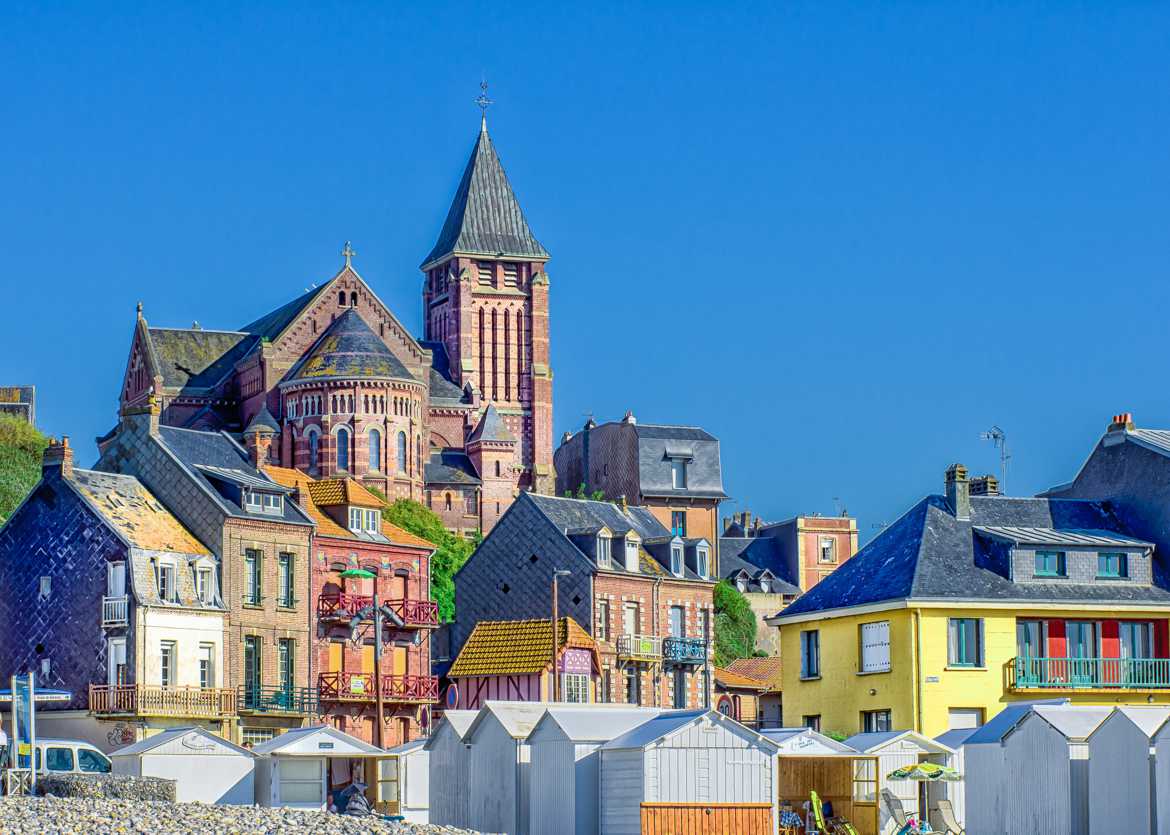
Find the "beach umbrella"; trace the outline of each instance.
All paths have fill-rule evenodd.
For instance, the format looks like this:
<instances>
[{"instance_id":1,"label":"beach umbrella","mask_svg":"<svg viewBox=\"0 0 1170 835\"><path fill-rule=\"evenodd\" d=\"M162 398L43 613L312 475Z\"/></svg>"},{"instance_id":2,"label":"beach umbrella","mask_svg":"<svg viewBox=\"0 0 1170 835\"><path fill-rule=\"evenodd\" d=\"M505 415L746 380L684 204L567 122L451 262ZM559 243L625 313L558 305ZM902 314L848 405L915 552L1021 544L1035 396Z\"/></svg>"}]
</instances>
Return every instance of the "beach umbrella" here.
<instances>
[{"instance_id":1,"label":"beach umbrella","mask_svg":"<svg viewBox=\"0 0 1170 835\"><path fill-rule=\"evenodd\" d=\"M375 579L377 575L374 573L365 569L360 568L352 569L353 568L344 570L339 575L344 578L352 578Z\"/></svg>"},{"instance_id":2,"label":"beach umbrella","mask_svg":"<svg viewBox=\"0 0 1170 835\"><path fill-rule=\"evenodd\" d=\"M961 774L954 769L950 767L928 762L924 762L900 768L887 775L886 780L947 781L959 781L963 779Z\"/></svg>"}]
</instances>

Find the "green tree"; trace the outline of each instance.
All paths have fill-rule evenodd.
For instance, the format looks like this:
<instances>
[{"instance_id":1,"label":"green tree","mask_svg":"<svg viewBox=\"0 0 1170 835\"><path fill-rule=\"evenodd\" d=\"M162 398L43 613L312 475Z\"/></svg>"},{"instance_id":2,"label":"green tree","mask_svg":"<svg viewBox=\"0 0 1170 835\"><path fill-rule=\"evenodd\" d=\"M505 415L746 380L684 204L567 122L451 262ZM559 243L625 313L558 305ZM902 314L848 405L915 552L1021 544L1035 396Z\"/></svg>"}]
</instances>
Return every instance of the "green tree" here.
<instances>
[{"instance_id":1,"label":"green tree","mask_svg":"<svg viewBox=\"0 0 1170 835\"><path fill-rule=\"evenodd\" d=\"M575 493L569 490L564 491L563 497L567 498L586 499L597 501L607 501L604 491L600 489L587 493L583 481L578 487Z\"/></svg>"},{"instance_id":2,"label":"green tree","mask_svg":"<svg viewBox=\"0 0 1170 835\"><path fill-rule=\"evenodd\" d=\"M383 508L383 516L386 520L435 545L436 549L431 559L431 596L439 605L439 613L442 621L449 622L455 618L455 600L453 576L467 560L482 540L482 536L478 533L471 539L460 537L449 532L435 513L420 503L406 499L398 499Z\"/></svg>"},{"instance_id":3,"label":"green tree","mask_svg":"<svg viewBox=\"0 0 1170 835\"><path fill-rule=\"evenodd\" d=\"M714 644L714 663L718 666L725 666L737 658L752 657L755 653L755 641L757 630L757 619L746 598L732 584L725 580L720 580L714 588L715 625Z\"/></svg>"},{"instance_id":4,"label":"green tree","mask_svg":"<svg viewBox=\"0 0 1170 835\"><path fill-rule=\"evenodd\" d=\"M6 415L0 415L0 523L5 522L40 478L42 454L48 442L47 438L34 427L21 419Z\"/></svg>"}]
</instances>

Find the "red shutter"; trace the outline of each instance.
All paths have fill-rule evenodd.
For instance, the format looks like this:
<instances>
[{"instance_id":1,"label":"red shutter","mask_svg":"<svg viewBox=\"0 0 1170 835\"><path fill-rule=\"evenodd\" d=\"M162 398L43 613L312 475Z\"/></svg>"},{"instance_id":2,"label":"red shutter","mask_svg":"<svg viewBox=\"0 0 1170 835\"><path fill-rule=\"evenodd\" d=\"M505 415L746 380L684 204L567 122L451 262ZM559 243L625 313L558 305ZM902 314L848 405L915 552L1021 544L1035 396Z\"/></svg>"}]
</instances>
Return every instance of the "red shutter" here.
<instances>
[{"instance_id":1,"label":"red shutter","mask_svg":"<svg viewBox=\"0 0 1170 835\"><path fill-rule=\"evenodd\" d=\"M1155 658L1165 658L1170 657L1170 621L1164 620L1155 620L1153 626Z\"/></svg>"},{"instance_id":2,"label":"red shutter","mask_svg":"<svg viewBox=\"0 0 1170 835\"><path fill-rule=\"evenodd\" d=\"M1062 658L1067 657L1067 642L1065 624L1063 620L1048 620L1047 625L1048 640L1047 647L1047 656L1050 658Z\"/></svg>"},{"instance_id":3,"label":"red shutter","mask_svg":"<svg viewBox=\"0 0 1170 835\"><path fill-rule=\"evenodd\" d=\"M1101 658L1120 658L1119 620L1105 620L1100 623L1101 644L1100 648Z\"/></svg>"}]
</instances>

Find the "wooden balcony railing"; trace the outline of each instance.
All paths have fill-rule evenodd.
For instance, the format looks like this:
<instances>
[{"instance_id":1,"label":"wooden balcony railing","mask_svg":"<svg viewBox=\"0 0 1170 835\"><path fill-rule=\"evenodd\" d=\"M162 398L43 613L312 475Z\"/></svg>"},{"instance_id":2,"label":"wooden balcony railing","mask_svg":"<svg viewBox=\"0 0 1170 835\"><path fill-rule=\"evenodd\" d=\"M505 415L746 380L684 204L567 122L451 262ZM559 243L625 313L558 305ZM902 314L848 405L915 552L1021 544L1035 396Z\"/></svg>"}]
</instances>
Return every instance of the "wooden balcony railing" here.
<instances>
[{"instance_id":1,"label":"wooden balcony railing","mask_svg":"<svg viewBox=\"0 0 1170 835\"><path fill-rule=\"evenodd\" d=\"M662 638L655 636L623 634L617 638L617 654L619 658L635 660L659 661L662 657Z\"/></svg>"},{"instance_id":2,"label":"wooden balcony railing","mask_svg":"<svg viewBox=\"0 0 1170 835\"><path fill-rule=\"evenodd\" d=\"M332 620L349 619L357 615L363 609L372 605L372 596L351 594L342 592L325 592L320 595L318 601L318 617L323 620ZM387 606L402 619L406 627L417 628L438 627L438 604L434 602L407 598L382 600L382 605Z\"/></svg>"},{"instance_id":3,"label":"wooden balcony railing","mask_svg":"<svg viewBox=\"0 0 1170 835\"><path fill-rule=\"evenodd\" d=\"M1017 690L1120 689L1157 690L1170 689L1170 658L1066 658L1016 657L1008 665L1009 688Z\"/></svg>"},{"instance_id":4,"label":"wooden balcony railing","mask_svg":"<svg viewBox=\"0 0 1170 835\"><path fill-rule=\"evenodd\" d=\"M318 675L318 694L320 701L348 701L371 702L375 700L373 673L323 672ZM381 678L382 697L386 702L408 703L429 703L438 701L438 679L434 676L384 674Z\"/></svg>"},{"instance_id":5,"label":"wooden balcony railing","mask_svg":"<svg viewBox=\"0 0 1170 835\"><path fill-rule=\"evenodd\" d=\"M125 594L120 596L104 596L102 603L102 627L125 626L128 621L128 598Z\"/></svg>"},{"instance_id":6,"label":"wooden balcony railing","mask_svg":"<svg viewBox=\"0 0 1170 835\"><path fill-rule=\"evenodd\" d=\"M141 716L193 718L220 718L236 714L236 694L234 690L223 688L175 687L129 684L125 685L89 685L89 709L92 714L119 714Z\"/></svg>"}]
</instances>

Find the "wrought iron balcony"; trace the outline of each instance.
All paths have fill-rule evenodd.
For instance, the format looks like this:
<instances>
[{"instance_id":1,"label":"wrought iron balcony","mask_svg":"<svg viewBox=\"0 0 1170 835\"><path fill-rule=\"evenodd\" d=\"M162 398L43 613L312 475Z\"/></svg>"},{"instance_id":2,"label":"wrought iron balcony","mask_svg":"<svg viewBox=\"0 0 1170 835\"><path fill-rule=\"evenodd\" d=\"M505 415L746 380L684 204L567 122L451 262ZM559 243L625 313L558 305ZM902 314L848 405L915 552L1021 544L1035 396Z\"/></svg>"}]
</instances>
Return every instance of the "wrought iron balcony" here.
<instances>
[{"instance_id":1,"label":"wrought iron balcony","mask_svg":"<svg viewBox=\"0 0 1170 835\"><path fill-rule=\"evenodd\" d=\"M669 637L663 640L663 657L665 661L680 664L704 664L707 659L707 643L701 638L675 637Z\"/></svg>"},{"instance_id":2,"label":"wrought iron balcony","mask_svg":"<svg viewBox=\"0 0 1170 835\"><path fill-rule=\"evenodd\" d=\"M1014 690L1063 690L1086 689L1122 690L1170 690L1170 658L1041 658L1024 656L1013 659L1008 668L1009 687Z\"/></svg>"},{"instance_id":3,"label":"wrought iron balcony","mask_svg":"<svg viewBox=\"0 0 1170 835\"><path fill-rule=\"evenodd\" d=\"M375 701L374 678L373 673L323 672L318 675L318 693L320 701L342 701L371 702ZM383 674L380 679L383 701L399 703L425 703L438 702L438 677L422 675L401 675Z\"/></svg>"},{"instance_id":4,"label":"wrought iron balcony","mask_svg":"<svg viewBox=\"0 0 1170 835\"><path fill-rule=\"evenodd\" d=\"M372 605L373 597L368 595L358 595L341 592L325 592L320 595L318 601L318 617L322 620L347 620L357 615L362 609ZM381 602L397 614L408 628L438 627L438 604L434 602L407 598L408 599L388 599Z\"/></svg>"},{"instance_id":5,"label":"wrought iron balcony","mask_svg":"<svg viewBox=\"0 0 1170 835\"><path fill-rule=\"evenodd\" d=\"M122 685L89 685L89 709L91 713L101 715L119 715L151 717L208 718L215 719L236 714L236 694L234 690L223 688L175 687L126 684Z\"/></svg>"},{"instance_id":6,"label":"wrought iron balcony","mask_svg":"<svg viewBox=\"0 0 1170 835\"><path fill-rule=\"evenodd\" d=\"M104 596L102 603L102 627L126 626L128 622L128 598L125 594L120 596Z\"/></svg>"},{"instance_id":7,"label":"wrought iron balcony","mask_svg":"<svg viewBox=\"0 0 1170 835\"><path fill-rule=\"evenodd\" d=\"M237 709L239 713L263 714L306 715L318 713L317 691L313 688L288 688L276 686L261 686L255 687L239 686L237 693Z\"/></svg>"},{"instance_id":8,"label":"wrought iron balcony","mask_svg":"<svg viewBox=\"0 0 1170 835\"><path fill-rule=\"evenodd\" d=\"M617 657L631 660L658 661L662 659L662 639L656 636L622 634L617 639Z\"/></svg>"}]
</instances>

